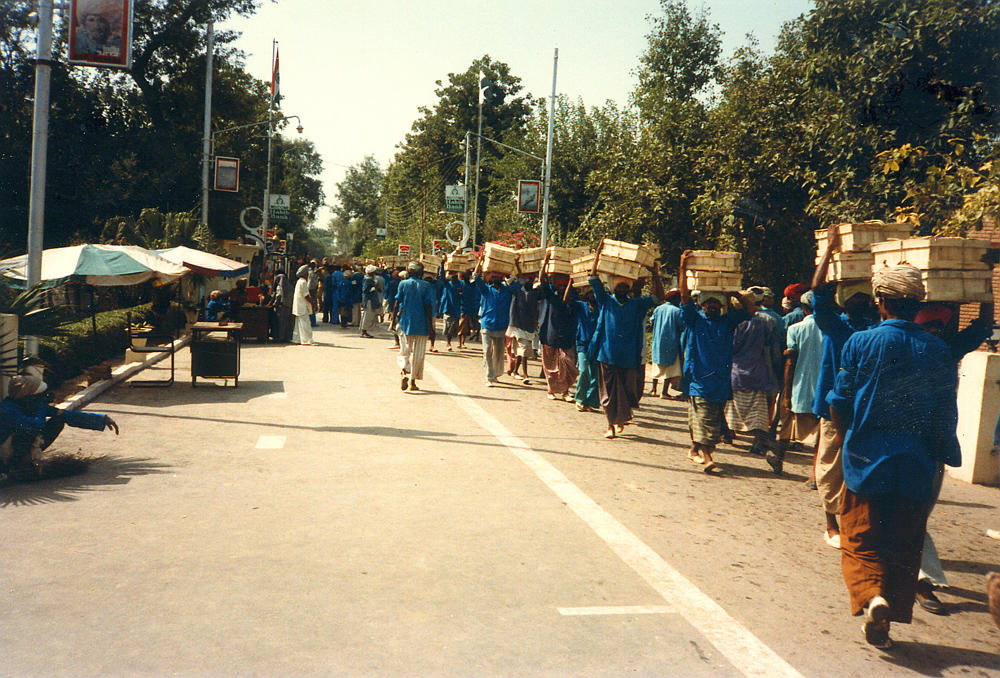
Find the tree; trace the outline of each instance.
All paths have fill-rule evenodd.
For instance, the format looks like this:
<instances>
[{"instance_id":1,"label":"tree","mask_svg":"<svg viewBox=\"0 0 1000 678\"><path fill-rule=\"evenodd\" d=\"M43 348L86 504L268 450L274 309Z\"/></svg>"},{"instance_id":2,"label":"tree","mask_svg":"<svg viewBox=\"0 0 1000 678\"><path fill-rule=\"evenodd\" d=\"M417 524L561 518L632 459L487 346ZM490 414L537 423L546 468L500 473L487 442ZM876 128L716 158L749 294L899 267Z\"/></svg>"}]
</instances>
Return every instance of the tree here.
<instances>
[{"instance_id":1,"label":"tree","mask_svg":"<svg viewBox=\"0 0 1000 678\"><path fill-rule=\"evenodd\" d=\"M373 156L366 156L360 163L348 169L343 181L337 184L338 204L334 209L336 224L333 229L337 235L337 241L347 247L346 251L355 256L360 255L365 243L375 237L375 230L379 221L379 209L385 177L378 163Z\"/></svg>"}]
</instances>

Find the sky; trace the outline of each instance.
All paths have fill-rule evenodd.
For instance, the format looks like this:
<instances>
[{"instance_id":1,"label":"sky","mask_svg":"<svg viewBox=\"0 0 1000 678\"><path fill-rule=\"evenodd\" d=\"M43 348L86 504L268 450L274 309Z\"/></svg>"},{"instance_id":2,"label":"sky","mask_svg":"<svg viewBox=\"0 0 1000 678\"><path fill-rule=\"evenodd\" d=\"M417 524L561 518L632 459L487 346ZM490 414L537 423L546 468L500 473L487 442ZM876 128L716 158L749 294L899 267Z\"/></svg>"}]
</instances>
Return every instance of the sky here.
<instances>
[{"instance_id":1,"label":"sky","mask_svg":"<svg viewBox=\"0 0 1000 678\"><path fill-rule=\"evenodd\" d=\"M596 107L611 99L624 106L635 84L634 74L651 28L647 16L660 14L660 0L508 0L490 3L475 0L292 0L263 1L261 9L251 18L236 18L219 27L243 33L236 45L247 54L247 71L263 80L270 81L273 39L279 41L282 112L300 116L306 138L312 141L325 162L321 178L328 205L336 203L336 183L343 180L346 169L372 154L385 170L422 107L435 105L435 81L466 70L473 60L488 53L492 59L506 62L531 95L547 98L551 94L554 50L558 48L557 93ZM782 24L811 9L811 0L690 0L692 11L704 7L723 32L723 57L729 56L752 32L764 52L772 51ZM325 227L331 214L328 206L320 211L315 225Z\"/></svg>"}]
</instances>

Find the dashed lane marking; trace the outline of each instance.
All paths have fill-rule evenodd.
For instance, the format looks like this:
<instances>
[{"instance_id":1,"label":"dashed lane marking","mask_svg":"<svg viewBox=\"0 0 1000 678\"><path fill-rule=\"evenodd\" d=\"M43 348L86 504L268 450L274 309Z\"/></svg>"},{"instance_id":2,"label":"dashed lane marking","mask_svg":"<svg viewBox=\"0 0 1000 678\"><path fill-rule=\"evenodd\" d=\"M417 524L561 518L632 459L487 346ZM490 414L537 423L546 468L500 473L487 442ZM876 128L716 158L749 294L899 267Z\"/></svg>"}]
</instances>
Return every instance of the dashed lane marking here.
<instances>
[{"instance_id":1,"label":"dashed lane marking","mask_svg":"<svg viewBox=\"0 0 1000 678\"><path fill-rule=\"evenodd\" d=\"M656 606L645 605L641 606L606 606L584 607L561 607L557 608L558 612L564 616L589 616L614 615L668 614L678 612L675 608L668 606Z\"/></svg>"},{"instance_id":2,"label":"dashed lane marking","mask_svg":"<svg viewBox=\"0 0 1000 678\"><path fill-rule=\"evenodd\" d=\"M286 442L286 436L276 436L260 435L256 445L256 449L283 449Z\"/></svg>"},{"instance_id":3,"label":"dashed lane marking","mask_svg":"<svg viewBox=\"0 0 1000 678\"><path fill-rule=\"evenodd\" d=\"M750 678L802 678L801 674L668 563L663 558L575 485L568 478L512 433L498 420L480 406L434 366L428 363L426 369L443 389L483 428L490 433L520 460L603 540L628 565L634 570L693 626L736 668Z\"/></svg>"}]
</instances>

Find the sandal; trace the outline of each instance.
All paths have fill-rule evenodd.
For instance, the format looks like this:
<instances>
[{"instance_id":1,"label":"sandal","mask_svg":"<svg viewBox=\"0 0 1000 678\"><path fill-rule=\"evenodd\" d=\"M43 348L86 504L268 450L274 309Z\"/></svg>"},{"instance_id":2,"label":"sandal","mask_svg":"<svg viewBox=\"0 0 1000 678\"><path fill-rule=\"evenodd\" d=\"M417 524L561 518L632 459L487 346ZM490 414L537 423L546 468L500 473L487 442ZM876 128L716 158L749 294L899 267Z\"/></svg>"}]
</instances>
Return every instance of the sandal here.
<instances>
[{"instance_id":1,"label":"sandal","mask_svg":"<svg viewBox=\"0 0 1000 678\"><path fill-rule=\"evenodd\" d=\"M724 474L723 468L713 461L714 462L710 462L703 466L702 470L705 474L709 475L718 476Z\"/></svg>"}]
</instances>

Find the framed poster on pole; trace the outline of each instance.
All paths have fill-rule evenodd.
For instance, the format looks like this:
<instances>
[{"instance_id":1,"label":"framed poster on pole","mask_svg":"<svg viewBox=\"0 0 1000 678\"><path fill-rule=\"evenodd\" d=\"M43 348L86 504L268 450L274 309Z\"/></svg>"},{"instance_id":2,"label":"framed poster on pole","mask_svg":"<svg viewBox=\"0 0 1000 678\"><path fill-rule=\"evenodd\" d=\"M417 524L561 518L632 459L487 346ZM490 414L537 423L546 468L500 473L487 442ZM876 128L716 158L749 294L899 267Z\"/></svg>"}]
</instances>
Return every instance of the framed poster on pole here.
<instances>
[{"instance_id":1,"label":"framed poster on pole","mask_svg":"<svg viewBox=\"0 0 1000 678\"><path fill-rule=\"evenodd\" d=\"M215 190L231 192L239 192L239 170L240 162L238 158L222 157L220 156L215 158L215 182L214 186Z\"/></svg>"},{"instance_id":2,"label":"framed poster on pole","mask_svg":"<svg viewBox=\"0 0 1000 678\"><path fill-rule=\"evenodd\" d=\"M132 67L132 33L134 0L70 0L69 62L72 64L127 69Z\"/></svg>"}]
</instances>

